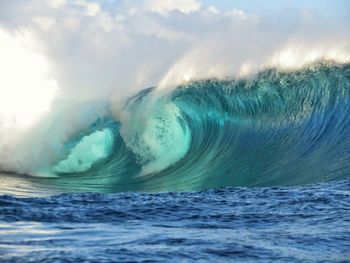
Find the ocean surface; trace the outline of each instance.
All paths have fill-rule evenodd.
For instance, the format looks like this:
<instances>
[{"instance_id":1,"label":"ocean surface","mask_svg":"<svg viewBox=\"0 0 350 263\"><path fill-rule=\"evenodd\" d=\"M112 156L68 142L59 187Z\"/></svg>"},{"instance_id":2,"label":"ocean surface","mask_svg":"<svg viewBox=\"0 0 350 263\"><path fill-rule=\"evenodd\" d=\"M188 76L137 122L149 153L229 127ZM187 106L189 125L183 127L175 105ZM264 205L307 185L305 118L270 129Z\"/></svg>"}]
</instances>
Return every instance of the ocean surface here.
<instances>
[{"instance_id":1,"label":"ocean surface","mask_svg":"<svg viewBox=\"0 0 350 263\"><path fill-rule=\"evenodd\" d=\"M47 118L37 131L34 126L22 153L29 157L16 160L17 156L8 156L9 162L19 169L0 168L0 262L7 262L230 262L234 261L263 262L350 262L350 65L324 61L290 73L272 69L266 70L249 79L212 79L189 82L169 91L152 88L146 89L129 98L118 110L108 101L94 101L67 105ZM44 150L34 144L37 138L44 142Z\"/></svg>"},{"instance_id":2,"label":"ocean surface","mask_svg":"<svg viewBox=\"0 0 350 263\"><path fill-rule=\"evenodd\" d=\"M0 196L0 262L166 262L189 262L193 261L214 262L237 262L241 261L256 262L350 262L350 180L342 181L316 184L311 186L295 187L242 188L236 187L194 192L98 194L94 193L64 194L46 197L30 197L22 198L6 195Z\"/></svg>"}]
</instances>

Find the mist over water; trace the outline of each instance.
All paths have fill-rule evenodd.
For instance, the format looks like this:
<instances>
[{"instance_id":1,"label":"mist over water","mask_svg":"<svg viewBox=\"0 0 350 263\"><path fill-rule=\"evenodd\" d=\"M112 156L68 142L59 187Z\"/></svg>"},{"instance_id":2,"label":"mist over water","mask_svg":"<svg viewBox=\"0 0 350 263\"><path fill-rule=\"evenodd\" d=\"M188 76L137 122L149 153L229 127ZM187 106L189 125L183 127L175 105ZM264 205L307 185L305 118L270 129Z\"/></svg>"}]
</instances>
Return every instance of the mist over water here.
<instances>
[{"instance_id":1,"label":"mist over water","mask_svg":"<svg viewBox=\"0 0 350 263\"><path fill-rule=\"evenodd\" d=\"M279 262L311 261L342 262L349 259L350 155L350 7L348 1L248 1L174 0L117 1L111 0L16 0L0 2L0 262L126 262L135 261L169 262L220 261Z\"/></svg>"}]
</instances>

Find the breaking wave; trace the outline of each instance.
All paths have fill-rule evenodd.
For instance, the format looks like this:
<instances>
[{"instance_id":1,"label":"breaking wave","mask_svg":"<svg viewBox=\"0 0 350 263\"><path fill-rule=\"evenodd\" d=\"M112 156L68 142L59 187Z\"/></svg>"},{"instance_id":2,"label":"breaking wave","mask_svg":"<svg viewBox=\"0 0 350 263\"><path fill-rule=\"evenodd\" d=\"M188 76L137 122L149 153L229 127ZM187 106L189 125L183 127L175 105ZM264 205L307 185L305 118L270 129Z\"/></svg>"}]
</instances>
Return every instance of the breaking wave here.
<instances>
[{"instance_id":1,"label":"breaking wave","mask_svg":"<svg viewBox=\"0 0 350 263\"><path fill-rule=\"evenodd\" d=\"M31 179L68 190L113 192L128 191L188 191L230 186L249 186L300 185L332 180L348 178L350 169L350 64L339 65L325 61L294 72L281 72L275 69L265 70L252 79L211 79L188 82L165 94L158 92L157 88L145 89L127 100L122 108L117 111L114 106L106 102L96 102L75 106L83 113L79 116L88 116L91 120L88 126L77 127L64 138L54 158L44 162L31 174L38 175L49 175L53 177ZM53 132L59 123L52 122L46 132ZM66 109L60 114L68 114Z\"/></svg>"}]
</instances>

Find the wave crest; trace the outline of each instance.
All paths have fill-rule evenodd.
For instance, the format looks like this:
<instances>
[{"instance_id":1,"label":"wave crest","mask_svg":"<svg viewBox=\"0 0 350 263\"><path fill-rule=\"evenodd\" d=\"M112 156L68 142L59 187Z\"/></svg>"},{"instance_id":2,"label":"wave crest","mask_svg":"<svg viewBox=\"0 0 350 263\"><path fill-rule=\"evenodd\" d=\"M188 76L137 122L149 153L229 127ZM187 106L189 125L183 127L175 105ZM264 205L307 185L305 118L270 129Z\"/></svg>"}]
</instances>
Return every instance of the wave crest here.
<instances>
[{"instance_id":1,"label":"wave crest","mask_svg":"<svg viewBox=\"0 0 350 263\"><path fill-rule=\"evenodd\" d=\"M349 169L350 123L349 115L350 111L350 64L343 65L323 63L292 73L269 70L259 73L254 79L236 80L231 79L223 80L213 79L190 82L181 86L167 94L160 95L156 89L147 89L129 99L116 118L110 106L106 106L104 117L92 122L88 128L81 129L65 141L65 150L60 152L60 157L44 169L59 176L51 179L51 184L70 190L85 190L114 192L123 191L149 191L198 190L226 186L251 186L298 185L323 181L347 178Z\"/></svg>"}]
</instances>

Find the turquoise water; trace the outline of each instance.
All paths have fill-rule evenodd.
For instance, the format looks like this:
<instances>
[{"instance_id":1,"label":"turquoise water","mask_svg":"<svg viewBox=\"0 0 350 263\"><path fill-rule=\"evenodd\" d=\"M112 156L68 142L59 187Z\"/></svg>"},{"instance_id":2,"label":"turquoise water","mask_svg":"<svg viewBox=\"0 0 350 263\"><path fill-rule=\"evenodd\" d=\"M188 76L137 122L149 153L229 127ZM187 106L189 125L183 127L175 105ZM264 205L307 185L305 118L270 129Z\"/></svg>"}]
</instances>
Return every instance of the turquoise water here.
<instances>
[{"instance_id":1,"label":"turquoise water","mask_svg":"<svg viewBox=\"0 0 350 263\"><path fill-rule=\"evenodd\" d=\"M56 178L28 179L39 183L44 182L46 188L53 188L65 192L89 191L106 193L132 191L196 191L220 187L243 186L283 186L302 185L332 180L348 178L349 170L350 123L349 114L350 83L349 78L350 65L339 65L327 63L321 63L297 72L283 73L273 70L264 71L254 78L247 80L219 80L213 79L188 83L168 93L158 93L157 89L147 89L128 99L119 115L114 114L113 105L103 102L87 104L77 107L83 109L81 118L93 119L93 113L98 110L105 112L86 127L81 128L65 140L65 149L54 162L39 167L37 173L55 174ZM58 121L54 121L48 133L55 131ZM69 109L61 115L69 114Z\"/></svg>"},{"instance_id":2,"label":"turquoise water","mask_svg":"<svg viewBox=\"0 0 350 263\"><path fill-rule=\"evenodd\" d=\"M265 261L347 261L350 257L350 198L349 177L350 169L350 66L323 62L295 72L284 73L274 69L264 71L250 79L213 79L190 82L165 93L155 88L146 89L129 98L118 111L109 103L100 101L73 106L81 111L81 118L92 120L72 133L65 140L57 158L50 162L42 162L31 176L5 172L0 175L0 253L2 261L105 261L228 261L232 260ZM54 121L46 125L53 136L59 122ZM73 109L62 110L62 117ZM94 117L96 111L105 113Z\"/></svg>"}]
</instances>

